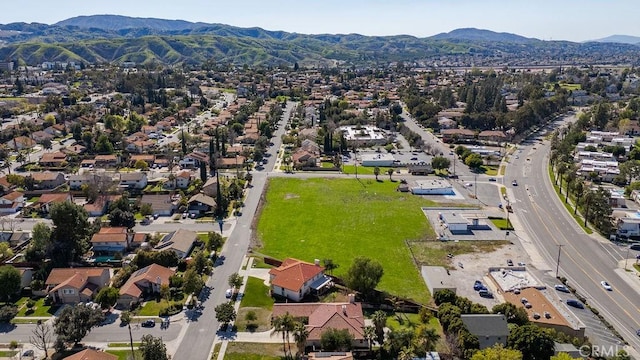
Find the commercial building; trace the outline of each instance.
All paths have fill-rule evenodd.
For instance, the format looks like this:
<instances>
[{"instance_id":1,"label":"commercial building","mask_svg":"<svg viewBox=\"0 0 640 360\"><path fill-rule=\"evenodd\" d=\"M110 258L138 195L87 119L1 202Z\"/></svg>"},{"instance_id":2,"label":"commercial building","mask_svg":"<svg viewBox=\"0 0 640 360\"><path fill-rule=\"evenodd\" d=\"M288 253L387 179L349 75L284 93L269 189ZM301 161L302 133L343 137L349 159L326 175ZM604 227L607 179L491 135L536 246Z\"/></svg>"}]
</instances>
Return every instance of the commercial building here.
<instances>
[{"instance_id":1,"label":"commercial building","mask_svg":"<svg viewBox=\"0 0 640 360\"><path fill-rule=\"evenodd\" d=\"M410 189L413 195L455 195L455 192L452 186L448 181L442 179L436 178L431 179L419 180L415 181L416 185Z\"/></svg>"},{"instance_id":2,"label":"commercial building","mask_svg":"<svg viewBox=\"0 0 640 360\"><path fill-rule=\"evenodd\" d=\"M386 153L365 153L360 155L361 165L367 167L391 167L394 165L395 159L392 154Z\"/></svg>"}]
</instances>

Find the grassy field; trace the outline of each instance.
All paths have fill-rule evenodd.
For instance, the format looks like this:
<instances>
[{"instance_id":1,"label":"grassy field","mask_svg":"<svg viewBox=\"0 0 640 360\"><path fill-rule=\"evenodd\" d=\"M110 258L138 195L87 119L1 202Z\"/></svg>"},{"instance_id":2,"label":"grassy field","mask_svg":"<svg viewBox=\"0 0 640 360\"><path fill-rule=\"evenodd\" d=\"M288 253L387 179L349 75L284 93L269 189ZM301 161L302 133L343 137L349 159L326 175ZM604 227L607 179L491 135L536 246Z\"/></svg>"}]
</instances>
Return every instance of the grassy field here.
<instances>
[{"instance_id":1,"label":"grassy field","mask_svg":"<svg viewBox=\"0 0 640 360\"><path fill-rule=\"evenodd\" d=\"M471 241L449 242L438 242L434 241L426 242L411 242L410 247L418 263L426 265L441 266L452 268L451 260L446 256L449 254L457 255L476 252L491 252L502 246L509 244L509 241L497 240L492 241Z\"/></svg>"},{"instance_id":2,"label":"grassy field","mask_svg":"<svg viewBox=\"0 0 640 360\"><path fill-rule=\"evenodd\" d=\"M386 181L380 182L370 179L359 181L352 179L295 179L275 178L270 181L265 204L257 228L257 233L263 247L260 251L268 255L281 259L292 257L311 262L315 259L331 259L340 267L333 272L336 276L344 275L351 264L353 258L360 255L375 259L384 267L384 275L379 285L379 289L401 296L425 302L429 300L427 289L411 259L405 240L435 239L435 235L420 208L434 205L430 201L394 190L398 183Z\"/></svg>"},{"instance_id":3,"label":"grassy field","mask_svg":"<svg viewBox=\"0 0 640 360\"><path fill-rule=\"evenodd\" d=\"M490 221L497 227L501 230L513 230L513 227L511 222L504 218L490 218Z\"/></svg>"},{"instance_id":4,"label":"grassy field","mask_svg":"<svg viewBox=\"0 0 640 360\"><path fill-rule=\"evenodd\" d=\"M496 166L492 166L484 165L481 168L483 173L489 176L494 176L498 175L498 169Z\"/></svg>"},{"instance_id":5,"label":"grassy field","mask_svg":"<svg viewBox=\"0 0 640 360\"><path fill-rule=\"evenodd\" d=\"M241 301L240 307L257 307L264 308L268 310L272 310L274 302L273 298L269 294L269 287L265 285L263 280L255 277L249 276L247 282L244 294Z\"/></svg>"},{"instance_id":6,"label":"grassy field","mask_svg":"<svg viewBox=\"0 0 640 360\"><path fill-rule=\"evenodd\" d=\"M151 301L148 301L137 311L136 315L141 316L158 316L160 310L164 307L169 305L169 303L165 300L158 302L154 300L149 300Z\"/></svg>"},{"instance_id":7,"label":"grassy field","mask_svg":"<svg viewBox=\"0 0 640 360\"><path fill-rule=\"evenodd\" d=\"M281 343L245 343L229 342L224 357L225 360L283 360L285 359ZM295 344L292 344L292 351L295 351Z\"/></svg>"}]
</instances>

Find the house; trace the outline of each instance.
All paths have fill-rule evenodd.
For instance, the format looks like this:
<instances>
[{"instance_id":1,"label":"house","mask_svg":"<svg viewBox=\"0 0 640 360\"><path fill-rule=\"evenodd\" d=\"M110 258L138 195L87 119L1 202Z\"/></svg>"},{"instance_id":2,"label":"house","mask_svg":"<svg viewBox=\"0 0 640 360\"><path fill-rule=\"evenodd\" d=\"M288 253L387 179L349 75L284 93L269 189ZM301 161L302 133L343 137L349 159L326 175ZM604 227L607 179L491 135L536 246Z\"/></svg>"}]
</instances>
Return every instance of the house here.
<instances>
[{"instance_id":1,"label":"house","mask_svg":"<svg viewBox=\"0 0 640 360\"><path fill-rule=\"evenodd\" d=\"M299 149L292 155L292 159L295 167L315 167L317 164L317 159L315 155L305 150Z\"/></svg>"},{"instance_id":2,"label":"house","mask_svg":"<svg viewBox=\"0 0 640 360\"><path fill-rule=\"evenodd\" d=\"M111 200L108 196L99 196L95 201L88 203L84 204L83 207L87 212L90 217L97 217L102 216L106 214Z\"/></svg>"},{"instance_id":3,"label":"house","mask_svg":"<svg viewBox=\"0 0 640 360\"><path fill-rule=\"evenodd\" d=\"M129 163L131 167L134 167L135 165L138 161L142 161L146 163L150 167L154 164L156 156L152 154L135 154L130 156L130 160Z\"/></svg>"},{"instance_id":4,"label":"house","mask_svg":"<svg viewBox=\"0 0 640 360\"><path fill-rule=\"evenodd\" d=\"M505 315L501 314L463 314L461 317L462 322L470 333L478 338L481 349L494 346L496 344L506 345L509 332Z\"/></svg>"},{"instance_id":5,"label":"house","mask_svg":"<svg viewBox=\"0 0 640 360\"><path fill-rule=\"evenodd\" d=\"M147 242L148 238L148 234L144 233L134 233L133 238L130 245L133 248L137 248L141 246Z\"/></svg>"},{"instance_id":6,"label":"house","mask_svg":"<svg viewBox=\"0 0 640 360\"><path fill-rule=\"evenodd\" d=\"M175 181L176 187L180 189L184 189L188 188L191 182L191 172L187 170L182 170L177 173L175 177Z\"/></svg>"},{"instance_id":7,"label":"house","mask_svg":"<svg viewBox=\"0 0 640 360\"><path fill-rule=\"evenodd\" d=\"M25 201L24 194L17 191L13 191L0 197L0 215L13 214L18 212L25 206Z\"/></svg>"},{"instance_id":8,"label":"house","mask_svg":"<svg viewBox=\"0 0 640 360\"><path fill-rule=\"evenodd\" d=\"M98 292L103 287L108 286L110 279L110 271L106 268L54 268L50 273L45 283L45 288L48 295L52 298L54 302L68 304L90 301Z\"/></svg>"},{"instance_id":9,"label":"house","mask_svg":"<svg viewBox=\"0 0 640 360\"><path fill-rule=\"evenodd\" d=\"M190 253L198 239L197 233L193 231L184 229L180 229L164 236L162 240L156 245L155 249L156 251L171 250L175 252L181 260L182 259L186 258Z\"/></svg>"},{"instance_id":10,"label":"house","mask_svg":"<svg viewBox=\"0 0 640 360\"><path fill-rule=\"evenodd\" d=\"M324 275L324 268L319 265L319 260L316 260L315 264L308 263L297 259L287 258L280 266L269 271L271 292L276 295L281 296L293 301L300 301L313 290L318 291L330 283L330 279Z\"/></svg>"},{"instance_id":11,"label":"house","mask_svg":"<svg viewBox=\"0 0 640 360\"><path fill-rule=\"evenodd\" d=\"M63 185L66 181L62 172L52 172L46 171L44 172L35 172L30 174L30 175L34 182L34 188L38 190L53 189Z\"/></svg>"},{"instance_id":12,"label":"house","mask_svg":"<svg viewBox=\"0 0 640 360\"><path fill-rule=\"evenodd\" d=\"M108 254L111 255L117 253L124 253L129 246L133 238L133 233L128 232L126 227L102 227L99 232L93 235L90 241L94 252L100 255Z\"/></svg>"},{"instance_id":13,"label":"house","mask_svg":"<svg viewBox=\"0 0 640 360\"><path fill-rule=\"evenodd\" d=\"M244 156L237 156L233 157L227 157L219 158L217 161L217 168L222 169L242 169L245 163L246 159Z\"/></svg>"},{"instance_id":14,"label":"house","mask_svg":"<svg viewBox=\"0 0 640 360\"><path fill-rule=\"evenodd\" d=\"M145 188L147 185L147 175L142 172L130 172L126 173L120 173L119 186L123 188L136 189L140 190Z\"/></svg>"},{"instance_id":15,"label":"house","mask_svg":"<svg viewBox=\"0 0 640 360\"><path fill-rule=\"evenodd\" d=\"M52 204L68 201L72 201L73 199L70 193L46 193L41 195L37 202L34 205L38 208L44 213L48 213Z\"/></svg>"},{"instance_id":16,"label":"house","mask_svg":"<svg viewBox=\"0 0 640 360\"><path fill-rule=\"evenodd\" d=\"M209 155L202 152L195 151L185 156L182 160L179 161L179 165L183 168L196 168L200 167L200 163L209 164Z\"/></svg>"},{"instance_id":17,"label":"house","mask_svg":"<svg viewBox=\"0 0 640 360\"><path fill-rule=\"evenodd\" d=\"M136 141L128 142L126 147L127 151L134 153L143 153L154 147L156 144L154 141L150 140L134 140Z\"/></svg>"},{"instance_id":18,"label":"house","mask_svg":"<svg viewBox=\"0 0 640 360\"><path fill-rule=\"evenodd\" d=\"M212 177L207 180L203 186L201 191L206 195L214 198L217 196L217 192L218 186L216 177Z\"/></svg>"},{"instance_id":19,"label":"house","mask_svg":"<svg viewBox=\"0 0 640 360\"><path fill-rule=\"evenodd\" d=\"M486 131L481 131L478 135L478 139L480 140L494 142L503 142L507 140L507 138L504 132L496 130L484 130Z\"/></svg>"},{"instance_id":20,"label":"house","mask_svg":"<svg viewBox=\"0 0 640 360\"><path fill-rule=\"evenodd\" d=\"M474 139L475 135L474 131L467 129L441 129L440 132L444 143L454 143L459 140L469 140Z\"/></svg>"},{"instance_id":21,"label":"house","mask_svg":"<svg viewBox=\"0 0 640 360\"><path fill-rule=\"evenodd\" d=\"M216 207L216 203L215 199L211 197L201 193L194 195L189 199L188 204L188 212L195 214L203 214L208 212L212 212Z\"/></svg>"},{"instance_id":22,"label":"house","mask_svg":"<svg viewBox=\"0 0 640 360\"><path fill-rule=\"evenodd\" d=\"M118 166L120 162L120 158L116 155L96 155L94 159L96 162L95 161L95 166L101 168L109 168L116 167Z\"/></svg>"},{"instance_id":23,"label":"house","mask_svg":"<svg viewBox=\"0 0 640 360\"><path fill-rule=\"evenodd\" d=\"M88 348L69 356L62 359L65 360L117 360L118 356L102 351L95 350L90 348Z\"/></svg>"},{"instance_id":24,"label":"house","mask_svg":"<svg viewBox=\"0 0 640 360\"><path fill-rule=\"evenodd\" d=\"M624 238L635 238L640 237L640 218L633 216L635 217L622 217L617 220L617 235Z\"/></svg>"},{"instance_id":25,"label":"house","mask_svg":"<svg viewBox=\"0 0 640 360\"><path fill-rule=\"evenodd\" d=\"M7 144L11 147L12 147L17 151L22 150L29 149L33 148L36 144L36 142L30 138L24 136L14 137L13 141L9 141Z\"/></svg>"},{"instance_id":26,"label":"house","mask_svg":"<svg viewBox=\"0 0 640 360\"><path fill-rule=\"evenodd\" d=\"M120 289L119 293L120 295L117 304L127 308L134 304L141 302L146 295L159 293L161 285L169 285L169 278L174 275L175 271L157 264L152 264L133 273L127 281Z\"/></svg>"},{"instance_id":27,"label":"house","mask_svg":"<svg viewBox=\"0 0 640 360\"><path fill-rule=\"evenodd\" d=\"M39 164L44 167L62 167L66 165L66 160L67 156L64 152L58 151L59 152L44 153L39 161Z\"/></svg>"},{"instance_id":28,"label":"house","mask_svg":"<svg viewBox=\"0 0 640 360\"><path fill-rule=\"evenodd\" d=\"M49 141L53 140L54 136L44 131L40 130L41 131L36 131L32 133L31 134L31 138L37 143L41 144L48 140Z\"/></svg>"},{"instance_id":29,"label":"house","mask_svg":"<svg viewBox=\"0 0 640 360\"><path fill-rule=\"evenodd\" d=\"M114 183L112 178L108 175L97 173L85 173L81 175L77 175L73 174L68 176L68 185L71 190L81 190L83 185L95 184L98 185L106 185L108 186Z\"/></svg>"},{"instance_id":30,"label":"house","mask_svg":"<svg viewBox=\"0 0 640 360\"><path fill-rule=\"evenodd\" d=\"M16 269L20 272L21 280L21 289L23 289L31 286L31 283L33 279L33 274L34 272L32 268L18 268Z\"/></svg>"},{"instance_id":31,"label":"house","mask_svg":"<svg viewBox=\"0 0 640 360\"><path fill-rule=\"evenodd\" d=\"M321 348L320 339L323 332L329 328L333 328L339 330L346 330L352 335L354 339L352 344L353 348L367 348L368 344L364 336L364 318L361 303L351 301L346 303L277 303L273 305L272 319L288 313L305 324L305 327L309 334L307 340L306 346ZM349 298L353 301L353 296Z\"/></svg>"},{"instance_id":32,"label":"house","mask_svg":"<svg viewBox=\"0 0 640 360\"><path fill-rule=\"evenodd\" d=\"M140 200L140 204L150 204L152 208L154 214L158 214L160 216L170 216L174 213L177 208L178 202L173 200L170 195L154 195L144 194Z\"/></svg>"}]
</instances>

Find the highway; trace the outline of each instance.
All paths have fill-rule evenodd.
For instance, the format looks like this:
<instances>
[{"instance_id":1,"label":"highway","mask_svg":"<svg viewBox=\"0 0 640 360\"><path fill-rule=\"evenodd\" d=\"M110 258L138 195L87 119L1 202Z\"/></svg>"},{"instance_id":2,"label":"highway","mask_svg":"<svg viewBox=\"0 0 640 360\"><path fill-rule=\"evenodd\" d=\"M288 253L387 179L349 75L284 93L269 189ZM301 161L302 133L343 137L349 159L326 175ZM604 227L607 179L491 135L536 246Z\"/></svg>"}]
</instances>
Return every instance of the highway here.
<instances>
[{"instance_id":1,"label":"highway","mask_svg":"<svg viewBox=\"0 0 640 360\"><path fill-rule=\"evenodd\" d=\"M237 219L237 222L231 234L226 241L221 253L226 258L223 264L215 268L214 273L206 284L211 291L208 298L202 299L204 308L199 317L187 325L184 332L181 336L181 342L172 359L177 360L209 359L214 343L217 334L223 336L232 334L219 332L220 325L216 319L214 308L227 300L224 293L228 285L228 277L239 270L242 265L242 261L249 247L251 236L251 228L268 176L268 172L273 171L274 164L277 153L281 145L281 137L284 133L286 123L296 103L288 102L278 129L275 133L272 142L275 144L266 151L271 155L263 171L253 171L252 187L247 194L243 215Z\"/></svg>"},{"instance_id":2,"label":"highway","mask_svg":"<svg viewBox=\"0 0 640 360\"><path fill-rule=\"evenodd\" d=\"M533 142L519 146L520 152L518 161L513 157L505 175L508 194L514 206L515 215L549 267L549 274L554 277L559 246L561 250L559 269L559 275L567 278L570 285L586 298L588 303L604 316L636 351L640 349L640 338L636 334L636 330L640 328L640 296L635 288L631 286L614 271L627 254L626 248L621 248L595 234L591 235L586 234L569 214L555 192L548 174L548 164L550 144L546 139L543 143ZM607 280L613 286L613 291L606 291L599 282ZM511 186L511 180L517 180L519 186Z\"/></svg>"}]
</instances>

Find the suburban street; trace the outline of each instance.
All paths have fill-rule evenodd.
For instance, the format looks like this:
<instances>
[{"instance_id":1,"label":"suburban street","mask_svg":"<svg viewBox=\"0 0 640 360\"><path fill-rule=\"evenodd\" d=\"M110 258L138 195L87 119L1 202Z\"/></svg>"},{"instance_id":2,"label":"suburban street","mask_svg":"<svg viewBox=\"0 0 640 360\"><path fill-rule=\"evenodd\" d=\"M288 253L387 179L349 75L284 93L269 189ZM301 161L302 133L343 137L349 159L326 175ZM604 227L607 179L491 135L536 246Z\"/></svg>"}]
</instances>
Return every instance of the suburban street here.
<instances>
[{"instance_id":1,"label":"suburban street","mask_svg":"<svg viewBox=\"0 0 640 360\"><path fill-rule=\"evenodd\" d=\"M549 266L548 271L551 276L555 276L556 264L560 247L559 275L567 278L570 285L586 298L588 303L602 314L636 350L640 348L640 341L635 331L640 328L640 297L637 291L638 286L632 286L615 271L623 261L627 251L626 247L620 247L596 234L587 235L567 212L554 190L548 175L548 157L550 149L550 141L534 142L519 146L520 154L518 161L513 157L507 169L505 183L518 220L522 225L526 234L519 234L524 241L530 240ZM614 291L606 291L599 282L608 280ZM518 186L511 186L511 180L517 180ZM573 312L589 312L589 309L577 310ZM629 256L635 259L635 253L631 252Z\"/></svg>"},{"instance_id":2,"label":"suburban street","mask_svg":"<svg viewBox=\"0 0 640 360\"><path fill-rule=\"evenodd\" d=\"M239 217L221 252L225 259L223 264L215 268L214 273L207 283L210 293L209 297L203 300L204 308L200 316L189 323L186 327L186 331L181 336L181 342L173 358L176 360L209 359L220 325L216 319L214 309L217 305L226 301L224 292L228 285L228 277L240 269L245 255L249 247L251 236L251 228L269 172L273 171L274 160L281 145L281 137L284 133L285 125L296 103L288 102L279 127L271 141L275 144L266 151L272 156L266 157L270 161L265 166L265 170L252 172L253 177L252 186L247 193L243 215ZM223 338L225 333L220 334Z\"/></svg>"}]
</instances>

